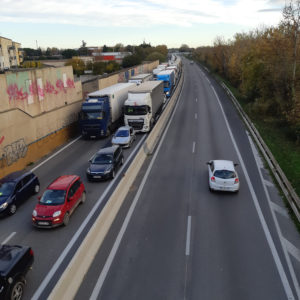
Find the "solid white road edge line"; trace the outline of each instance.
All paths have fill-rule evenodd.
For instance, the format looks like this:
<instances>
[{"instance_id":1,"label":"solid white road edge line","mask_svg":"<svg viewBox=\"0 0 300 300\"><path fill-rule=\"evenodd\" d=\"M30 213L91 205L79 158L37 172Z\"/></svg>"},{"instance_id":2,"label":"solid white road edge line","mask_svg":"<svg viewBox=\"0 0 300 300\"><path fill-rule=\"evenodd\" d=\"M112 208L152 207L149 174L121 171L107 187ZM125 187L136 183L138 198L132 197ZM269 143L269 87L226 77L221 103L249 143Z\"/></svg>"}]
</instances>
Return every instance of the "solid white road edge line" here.
<instances>
[{"instance_id":1,"label":"solid white road edge line","mask_svg":"<svg viewBox=\"0 0 300 300\"><path fill-rule=\"evenodd\" d=\"M82 137L80 136L79 136L59 150L46 159L35 167L30 170L33 172L40 167L53 158L63 151L77 141Z\"/></svg>"},{"instance_id":2,"label":"solid white road edge line","mask_svg":"<svg viewBox=\"0 0 300 300\"><path fill-rule=\"evenodd\" d=\"M185 255L188 256L190 255L190 250L191 234L191 216L188 216L187 223L187 233L186 244L186 248Z\"/></svg>"},{"instance_id":3,"label":"solid white road edge line","mask_svg":"<svg viewBox=\"0 0 300 300\"><path fill-rule=\"evenodd\" d=\"M91 295L89 299L92 300L96 300L100 292L106 277L108 273L121 242L133 213L141 194L144 186L146 182L160 149L170 125L172 121L178 106L180 98L178 100L164 132L157 148L152 159L144 176L137 192L129 209L121 228L119 232L112 248L99 277ZM183 85L179 97L180 97L182 91L184 86L184 82Z\"/></svg>"},{"instance_id":4,"label":"solid white road edge line","mask_svg":"<svg viewBox=\"0 0 300 300\"><path fill-rule=\"evenodd\" d=\"M285 240L283 237L278 221L273 209L272 210L272 205L274 204L271 200L268 190L265 183L266 183L258 164L256 158L257 156L254 155L261 181L263 184L264 191L267 199L268 203L272 216L279 238L283 251L289 270L293 283L295 287L298 298L299 300L300 298L300 293L299 284L293 267L289 256L287 250ZM256 148L249 134L248 137L252 150L253 153L257 152Z\"/></svg>"},{"instance_id":5,"label":"solid white road edge line","mask_svg":"<svg viewBox=\"0 0 300 300\"><path fill-rule=\"evenodd\" d=\"M219 105L224 118L225 123L227 128L234 147L235 149L245 176L255 207L265 235L273 257L276 266L278 271L285 291L288 299L290 300L294 299L294 297L288 280L281 262L273 240L271 234L269 230L261 209L255 192L244 162L232 132L220 100L213 86L207 77L205 77L209 83L214 93Z\"/></svg>"},{"instance_id":6,"label":"solid white road edge line","mask_svg":"<svg viewBox=\"0 0 300 300\"><path fill-rule=\"evenodd\" d=\"M123 170L140 147L140 146L145 139L147 135L144 135L130 155L115 177L110 183L105 190L101 196L97 201L88 215L81 225L68 244L62 253L58 258L55 263L49 271L47 275L41 283L39 287L34 294L31 300L38 300L41 295L53 277L55 273L58 269L79 237L96 211L112 187L114 183L122 174Z\"/></svg>"},{"instance_id":7,"label":"solid white road edge line","mask_svg":"<svg viewBox=\"0 0 300 300\"><path fill-rule=\"evenodd\" d=\"M17 232L13 232L0 244L6 244L16 233Z\"/></svg>"}]
</instances>

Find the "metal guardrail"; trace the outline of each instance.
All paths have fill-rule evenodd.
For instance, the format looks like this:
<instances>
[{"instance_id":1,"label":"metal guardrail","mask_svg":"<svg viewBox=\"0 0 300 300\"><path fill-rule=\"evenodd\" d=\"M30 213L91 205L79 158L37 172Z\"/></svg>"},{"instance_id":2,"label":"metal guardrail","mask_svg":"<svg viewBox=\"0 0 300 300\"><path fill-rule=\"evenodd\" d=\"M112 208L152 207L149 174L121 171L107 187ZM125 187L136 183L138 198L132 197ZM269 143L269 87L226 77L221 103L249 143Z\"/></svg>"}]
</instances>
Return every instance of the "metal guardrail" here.
<instances>
[{"instance_id":1,"label":"metal guardrail","mask_svg":"<svg viewBox=\"0 0 300 300\"><path fill-rule=\"evenodd\" d=\"M257 129L248 116L244 111L239 103L228 87L223 83L225 82L219 82L230 98L233 103L240 114L249 131L254 139L265 159L267 163L278 183L282 191L289 203L294 213L300 223L300 200L298 196L282 170L271 152L260 135Z\"/></svg>"}]
</instances>

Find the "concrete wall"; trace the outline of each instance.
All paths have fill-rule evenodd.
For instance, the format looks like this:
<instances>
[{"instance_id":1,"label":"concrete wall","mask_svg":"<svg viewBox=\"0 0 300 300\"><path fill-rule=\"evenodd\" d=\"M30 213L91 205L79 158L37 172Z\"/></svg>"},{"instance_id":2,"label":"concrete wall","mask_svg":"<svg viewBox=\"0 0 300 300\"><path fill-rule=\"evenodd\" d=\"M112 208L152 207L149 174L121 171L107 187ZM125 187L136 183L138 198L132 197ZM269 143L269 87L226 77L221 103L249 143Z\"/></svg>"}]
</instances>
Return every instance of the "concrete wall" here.
<instances>
[{"instance_id":1,"label":"concrete wall","mask_svg":"<svg viewBox=\"0 0 300 300\"><path fill-rule=\"evenodd\" d=\"M34 162L67 140L71 136L73 132L71 124L77 121L77 116L82 100L82 90L80 82L74 82L72 67L50 68L38 69L20 72L10 72L0 76L0 178L9 173L23 168L28 164Z\"/></svg>"}]
</instances>

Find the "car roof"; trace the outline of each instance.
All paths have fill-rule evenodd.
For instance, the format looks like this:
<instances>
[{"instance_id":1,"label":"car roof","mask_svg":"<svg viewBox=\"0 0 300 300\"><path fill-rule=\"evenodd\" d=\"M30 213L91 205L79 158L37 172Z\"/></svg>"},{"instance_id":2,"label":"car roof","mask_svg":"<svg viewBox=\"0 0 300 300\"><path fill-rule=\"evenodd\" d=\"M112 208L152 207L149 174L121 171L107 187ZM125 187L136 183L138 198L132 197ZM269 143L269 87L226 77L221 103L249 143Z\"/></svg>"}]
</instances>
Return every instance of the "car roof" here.
<instances>
[{"instance_id":1,"label":"car roof","mask_svg":"<svg viewBox=\"0 0 300 300\"><path fill-rule=\"evenodd\" d=\"M32 172L17 171L12 173L11 173L6 176L0 180L0 182L16 182L22 178L26 175L31 173Z\"/></svg>"},{"instance_id":2,"label":"car roof","mask_svg":"<svg viewBox=\"0 0 300 300\"><path fill-rule=\"evenodd\" d=\"M117 130L117 131L122 130L130 130L131 127L129 126L122 126L121 128L120 126Z\"/></svg>"},{"instance_id":3,"label":"car roof","mask_svg":"<svg viewBox=\"0 0 300 300\"><path fill-rule=\"evenodd\" d=\"M234 170L234 165L232 161L226 160L213 160L214 164L214 169L223 170L227 170L234 171L235 169Z\"/></svg>"},{"instance_id":4,"label":"car roof","mask_svg":"<svg viewBox=\"0 0 300 300\"><path fill-rule=\"evenodd\" d=\"M115 152L119 147L118 145L114 145L112 146L103 148L98 151L97 154L111 154Z\"/></svg>"},{"instance_id":5,"label":"car roof","mask_svg":"<svg viewBox=\"0 0 300 300\"><path fill-rule=\"evenodd\" d=\"M64 175L62 176L61 176L56 179L49 185L47 189L50 189L63 190L67 189L70 184L74 181L80 177L76 175Z\"/></svg>"}]
</instances>

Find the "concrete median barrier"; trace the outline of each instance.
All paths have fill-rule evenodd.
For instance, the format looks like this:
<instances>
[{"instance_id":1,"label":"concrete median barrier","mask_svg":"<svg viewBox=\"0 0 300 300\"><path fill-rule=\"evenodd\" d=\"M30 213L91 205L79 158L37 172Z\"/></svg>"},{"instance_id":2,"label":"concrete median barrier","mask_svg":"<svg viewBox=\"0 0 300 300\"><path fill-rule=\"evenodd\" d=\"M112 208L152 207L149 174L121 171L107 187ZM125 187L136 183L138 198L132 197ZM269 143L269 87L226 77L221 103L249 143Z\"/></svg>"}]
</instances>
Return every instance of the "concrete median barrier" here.
<instances>
[{"instance_id":1,"label":"concrete median barrier","mask_svg":"<svg viewBox=\"0 0 300 300\"><path fill-rule=\"evenodd\" d=\"M174 108L181 90L183 83L183 73L178 85L173 95L153 129L136 155L134 159L118 185L114 191L81 245L80 246L66 269L50 295L48 299L54 300L69 299L73 299L75 296L93 260L100 248L102 243L112 224L117 214L141 168L147 156L153 152L162 134Z\"/></svg>"}]
</instances>

